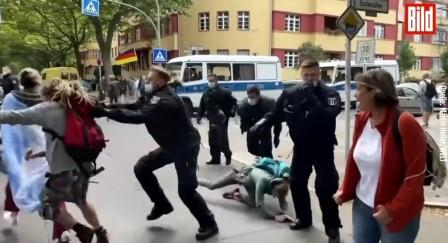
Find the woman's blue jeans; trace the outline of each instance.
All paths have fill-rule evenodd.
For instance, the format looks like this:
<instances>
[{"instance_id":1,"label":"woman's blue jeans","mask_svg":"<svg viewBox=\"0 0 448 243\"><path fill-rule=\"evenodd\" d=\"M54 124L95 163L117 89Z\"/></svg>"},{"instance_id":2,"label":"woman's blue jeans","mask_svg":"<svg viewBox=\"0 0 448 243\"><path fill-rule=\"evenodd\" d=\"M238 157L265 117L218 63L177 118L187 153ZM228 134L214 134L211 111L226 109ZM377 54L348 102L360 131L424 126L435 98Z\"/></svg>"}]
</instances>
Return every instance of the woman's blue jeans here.
<instances>
[{"instance_id":1,"label":"woman's blue jeans","mask_svg":"<svg viewBox=\"0 0 448 243\"><path fill-rule=\"evenodd\" d=\"M372 208L364 203L360 199L356 198L354 201L353 206L352 221L353 219L353 233L354 243L377 243L381 240L382 243L414 243L418 233L420 225L420 217L418 217L409 222L402 231L398 232L391 232L383 225L377 222L373 216L374 212L373 208Z\"/></svg>"}]
</instances>

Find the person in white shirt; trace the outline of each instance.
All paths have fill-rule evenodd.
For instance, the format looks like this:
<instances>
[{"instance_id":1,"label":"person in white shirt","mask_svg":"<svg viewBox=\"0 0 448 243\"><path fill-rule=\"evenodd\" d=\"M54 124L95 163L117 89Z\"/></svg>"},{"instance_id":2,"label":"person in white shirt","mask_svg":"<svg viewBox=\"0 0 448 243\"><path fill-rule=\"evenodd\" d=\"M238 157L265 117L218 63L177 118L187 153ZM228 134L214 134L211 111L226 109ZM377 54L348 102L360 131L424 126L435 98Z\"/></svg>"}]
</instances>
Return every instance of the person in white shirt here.
<instances>
[{"instance_id":1,"label":"person in white shirt","mask_svg":"<svg viewBox=\"0 0 448 243\"><path fill-rule=\"evenodd\" d=\"M423 75L423 79L419 84L420 103L423 114L423 127L426 128L429 126L429 120L431 115L433 111L433 108L432 99L437 96L437 92L435 91L435 87L430 78L430 75L427 73Z\"/></svg>"}]
</instances>

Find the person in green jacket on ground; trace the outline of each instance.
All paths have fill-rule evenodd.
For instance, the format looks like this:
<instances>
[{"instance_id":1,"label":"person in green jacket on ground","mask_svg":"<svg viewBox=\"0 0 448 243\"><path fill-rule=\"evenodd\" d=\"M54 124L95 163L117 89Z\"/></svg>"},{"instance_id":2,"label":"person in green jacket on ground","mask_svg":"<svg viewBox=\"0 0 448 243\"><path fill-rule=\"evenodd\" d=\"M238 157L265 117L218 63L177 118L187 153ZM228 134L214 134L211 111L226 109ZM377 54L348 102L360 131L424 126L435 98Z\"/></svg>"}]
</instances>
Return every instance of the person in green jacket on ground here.
<instances>
[{"instance_id":1,"label":"person in green jacket on ground","mask_svg":"<svg viewBox=\"0 0 448 243\"><path fill-rule=\"evenodd\" d=\"M287 206L286 197L289 191L289 181L290 169L285 162L271 159L267 157L261 158L257 157L255 165L245 166L239 170L235 169L219 179L213 182L202 178L198 179L199 185L207 188L213 190L225 187L231 185L240 185L244 186L248 194L246 195L240 192L239 188L237 188L232 191L224 193L223 197L227 199L232 199L243 203L251 207L258 208L264 217L270 219L274 219L278 221L285 221L289 219L286 214ZM269 194L278 199L280 208L280 212L276 213L272 212L265 204L264 197L265 194Z\"/></svg>"}]
</instances>

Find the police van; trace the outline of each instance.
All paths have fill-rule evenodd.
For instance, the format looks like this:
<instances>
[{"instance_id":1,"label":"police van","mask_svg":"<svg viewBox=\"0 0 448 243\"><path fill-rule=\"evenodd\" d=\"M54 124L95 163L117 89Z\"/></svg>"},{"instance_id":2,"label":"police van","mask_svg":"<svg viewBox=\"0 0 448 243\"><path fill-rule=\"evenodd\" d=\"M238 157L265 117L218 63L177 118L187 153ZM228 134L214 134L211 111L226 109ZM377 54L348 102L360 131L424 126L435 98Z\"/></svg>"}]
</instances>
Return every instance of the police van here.
<instances>
[{"instance_id":1,"label":"police van","mask_svg":"<svg viewBox=\"0 0 448 243\"><path fill-rule=\"evenodd\" d=\"M241 101L246 95L247 88L256 85L261 89L264 95L276 99L280 96L283 86L281 79L281 66L279 58L274 56L254 56L232 55L195 55L191 56L185 56L171 59L167 64L166 69L170 72L172 79L182 84L175 88L177 94L184 100L187 110L191 112L199 107L201 96L208 88L208 83L207 76L210 74L216 74L220 85L232 91L234 97Z\"/></svg>"},{"instance_id":2,"label":"police van","mask_svg":"<svg viewBox=\"0 0 448 243\"><path fill-rule=\"evenodd\" d=\"M395 84L399 84L399 80L400 76L399 71L399 67L397 61L393 60L375 60L374 63L368 64L356 64L353 60L351 63L351 69L350 74L352 80L350 84L350 102L352 107L356 106L356 99L354 95L356 91L356 83L357 82L353 81L355 76L359 73L362 73L374 69L381 68L389 72L392 76ZM345 65L345 61L341 60L337 61L320 62L320 68L321 80L328 84L330 86L334 87L340 94L342 103L345 103L346 96L345 89L345 80L346 74Z\"/></svg>"}]
</instances>

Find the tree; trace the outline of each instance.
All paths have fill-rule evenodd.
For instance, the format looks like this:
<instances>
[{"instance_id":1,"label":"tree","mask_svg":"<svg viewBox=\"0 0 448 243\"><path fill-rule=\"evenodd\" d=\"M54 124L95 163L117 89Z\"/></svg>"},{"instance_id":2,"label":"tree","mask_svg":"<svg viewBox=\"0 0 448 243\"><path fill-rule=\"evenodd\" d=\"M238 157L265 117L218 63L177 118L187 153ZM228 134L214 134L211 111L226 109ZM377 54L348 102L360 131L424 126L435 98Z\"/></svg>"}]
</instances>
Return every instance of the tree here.
<instances>
[{"instance_id":1,"label":"tree","mask_svg":"<svg viewBox=\"0 0 448 243\"><path fill-rule=\"evenodd\" d=\"M75 57L77 67L80 74L83 75L82 63L80 49L81 45L85 43L91 35L90 28L91 27L88 19L81 15L79 8L75 7L74 5L68 4L66 0L54 0L50 1L34 0L23 1L19 4L14 0L2 0L2 3L7 6L7 10L10 15L14 17L13 21L18 29L31 35L38 36L45 40L47 48L53 52L61 54L59 58L54 62L66 64L69 59L68 57L73 53Z\"/></svg>"},{"instance_id":2,"label":"tree","mask_svg":"<svg viewBox=\"0 0 448 243\"><path fill-rule=\"evenodd\" d=\"M298 49L299 55L299 61L301 61L307 58L312 58L317 60L318 61L322 61L328 59L327 55L324 53L324 49L319 45L316 45L311 42L304 42Z\"/></svg>"},{"instance_id":3,"label":"tree","mask_svg":"<svg viewBox=\"0 0 448 243\"><path fill-rule=\"evenodd\" d=\"M444 71L445 75L448 75L448 46L446 47L445 47L441 54L441 57L440 55L442 70Z\"/></svg>"},{"instance_id":4,"label":"tree","mask_svg":"<svg viewBox=\"0 0 448 243\"><path fill-rule=\"evenodd\" d=\"M408 71L412 69L417 59L413 48L408 41L404 41L400 43L399 52L399 56L398 63L400 70L400 74L402 77L406 77L408 75Z\"/></svg>"},{"instance_id":5,"label":"tree","mask_svg":"<svg viewBox=\"0 0 448 243\"><path fill-rule=\"evenodd\" d=\"M109 75L113 73L111 55L111 47L114 34L120 25L126 25L126 17L135 17L142 22L148 21L137 12L131 8L105 0L101 2L101 8L100 17L89 17L95 31L95 36L99 46L105 71L106 80ZM192 5L192 0L158 0L160 8L161 17L174 13L184 13L184 10ZM121 2L137 7L147 14L155 22L158 13L157 8L156 0L122 0ZM79 7L82 3L78 0L71 0L72 3Z\"/></svg>"}]
</instances>

